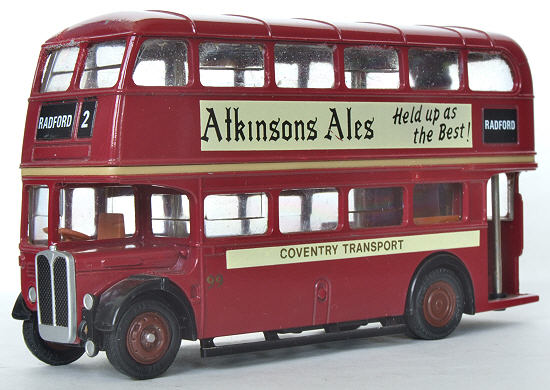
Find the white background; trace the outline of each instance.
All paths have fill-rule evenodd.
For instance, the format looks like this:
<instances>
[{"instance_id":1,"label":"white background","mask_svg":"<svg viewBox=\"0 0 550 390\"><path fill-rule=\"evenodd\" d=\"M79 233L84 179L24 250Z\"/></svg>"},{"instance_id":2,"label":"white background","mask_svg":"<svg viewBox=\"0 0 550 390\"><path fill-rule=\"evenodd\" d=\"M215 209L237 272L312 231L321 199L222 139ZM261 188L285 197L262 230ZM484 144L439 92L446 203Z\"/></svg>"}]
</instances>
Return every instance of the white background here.
<instances>
[{"instance_id":1,"label":"white background","mask_svg":"<svg viewBox=\"0 0 550 390\"><path fill-rule=\"evenodd\" d=\"M547 14L541 1L470 1L358 1L340 0L336 2L205 0L199 2L122 0L114 1L51 1L36 2L11 1L2 7L0 73L0 115L2 191L0 234L3 251L0 279L0 362L1 388L95 388L99 386L144 388L150 386L197 388L333 388L337 386L387 388L494 388L505 389L550 387L550 311L550 280L547 254L550 187L550 144L547 125L550 106L550 76ZM128 379L111 368L104 354L92 359L84 357L74 364L59 368L49 367L39 362L26 350L20 332L20 322L11 319L11 309L19 290L18 250L20 198L21 187L18 167L28 96L41 43L68 26L97 15L115 11L161 9L190 14L215 14L230 13L272 18L304 17L332 21L371 21L399 25L424 24L474 27L511 36L523 47L531 65L535 91L535 122L538 171L521 174L520 185L525 205L525 249L521 259L521 291L541 294L541 302L508 310L465 317L456 332L447 339L435 342L419 341L397 336L328 344L201 360L197 344L184 344L172 368L162 377L152 382L136 382Z\"/></svg>"}]
</instances>

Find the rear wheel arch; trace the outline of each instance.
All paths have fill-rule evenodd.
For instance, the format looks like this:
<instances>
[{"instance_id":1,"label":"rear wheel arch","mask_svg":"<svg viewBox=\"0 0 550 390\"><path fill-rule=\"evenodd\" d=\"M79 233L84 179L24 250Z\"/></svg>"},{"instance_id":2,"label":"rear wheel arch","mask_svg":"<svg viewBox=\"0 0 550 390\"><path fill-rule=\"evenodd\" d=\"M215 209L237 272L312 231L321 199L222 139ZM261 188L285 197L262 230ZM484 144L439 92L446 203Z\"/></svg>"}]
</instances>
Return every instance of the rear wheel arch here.
<instances>
[{"instance_id":1,"label":"rear wheel arch","mask_svg":"<svg viewBox=\"0 0 550 390\"><path fill-rule=\"evenodd\" d=\"M438 252L427 257L416 269L410 281L405 308L405 315L412 315L413 299L414 293L418 287L420 280L425 277L434 270L439 268L443 268L447 269L457 276L461 284L464 295L464 313L469 314L475 314L475 298L472 280L470 274L462 261L456 256L447 252Z\"/></svg>"}]
</instances>

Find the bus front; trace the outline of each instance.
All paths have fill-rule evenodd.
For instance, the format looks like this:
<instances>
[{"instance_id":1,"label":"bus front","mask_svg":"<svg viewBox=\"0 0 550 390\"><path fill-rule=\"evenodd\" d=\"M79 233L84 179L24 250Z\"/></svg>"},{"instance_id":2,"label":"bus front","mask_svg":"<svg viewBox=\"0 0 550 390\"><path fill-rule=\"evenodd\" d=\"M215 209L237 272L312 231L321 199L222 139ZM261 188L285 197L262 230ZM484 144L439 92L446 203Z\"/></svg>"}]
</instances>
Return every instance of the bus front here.
<instances>
[{"instance_id":1,"label":"bus front","mask_svg":"<svg viewBox=\"0 0 550 390\"><path fill-rule=\"evenodd\" d=\"M96 329L103 329L107 335L119 312L103 307L101 319L92 317L100 303L98 297L100 293L111 294L116 302L122 305L121 297L129 298L138 289L166 295L169 303L190 320L193 316L186 313L188 303L179 289L164 277L171 273L192 273L194 267L187 267L190 235L189 197L169 186L153 185L149 180L113 174L112 168L120 165L119 155L120 123L123 116L125 68L131 55L135 34L130 31L118 32L111 25L89 23L73 30L69 29L47 42L41 52L29 103L22 153L23 201L20 245L21 291L13 310L13 317L23 321L23 334L26 344L36 357L51 365L67 364L77 359L86 351L92 357L104 346L102 336ZM163 340L178 339L165 334L179 335L180 330L173 318L163 319L157 315L158 324L152 324L154 331L144 331L144 342L137 340L135 348L141 350L135 359L154 363L167 347ZM98 32L100 28L113 29Z\"/></svg>"},{"instance_id":2,"label":"bus front","mask_svg":"<svg viewBox=\"0 0 550 390\"><path fill-rule=\"evenodd\" d=\"M51 364L65 364L78 358L83 352L78 335L78 326L82 319L80 311L83 294L76 286L76 273L82 271L71 253L78 250L94 250L92 242L101 240L117 247L131 245L138 232L135 221L136 188L113 183L108 179L87 178L85 183L69 175L60 176L55 170L65 167L107 166L116 162L116 157L112 152L121 96L121 71L128 45L127 36L112 37L62 41L50 40L42 49L30 98L25 130L21 167L23 171L23 198L20 250L21 280L22 292L14 309L14 318L24 319L23 332L26 343L39 359ZM48 348L48 343L56 343L55 348ZM78 245L79 241L85 241L87 245Z\"/></svg>"}]
</instances>

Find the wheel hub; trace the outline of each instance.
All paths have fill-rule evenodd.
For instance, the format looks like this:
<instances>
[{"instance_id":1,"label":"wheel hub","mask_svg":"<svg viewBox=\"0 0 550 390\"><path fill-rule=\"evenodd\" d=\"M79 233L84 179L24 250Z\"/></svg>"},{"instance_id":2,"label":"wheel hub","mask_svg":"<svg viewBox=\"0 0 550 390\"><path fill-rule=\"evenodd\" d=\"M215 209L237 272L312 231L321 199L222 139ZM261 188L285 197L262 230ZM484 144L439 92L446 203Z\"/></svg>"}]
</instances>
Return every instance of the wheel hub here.
<instances>
[{"instance_id":1,"label":"wheel hub","mask_svg":"<svg viewBox=\"0 0 550 390\"><path fill-rule=\"evenodd\" d=\"M424 317L429 324L434 327L443 327L449 323L453 316L456 308L456 293L449 283L443 281L439 281L434 283L428 288L424 297L423 305Z\"/></svg>"},{"instance_id":2,"label":"wheel hub","mask_svg":"<svg viewBox=\"0 0 550 390\"><path fill-rule=\"evenodd\" d=\"M164 355L168 349L170 342L170 334L168 325L165 319L157 313L153 312L148 312L137 315L129 326L127 336L127 349L131 357L140 364L152 364L160 360Z\"/></svg>"}]
</instances>

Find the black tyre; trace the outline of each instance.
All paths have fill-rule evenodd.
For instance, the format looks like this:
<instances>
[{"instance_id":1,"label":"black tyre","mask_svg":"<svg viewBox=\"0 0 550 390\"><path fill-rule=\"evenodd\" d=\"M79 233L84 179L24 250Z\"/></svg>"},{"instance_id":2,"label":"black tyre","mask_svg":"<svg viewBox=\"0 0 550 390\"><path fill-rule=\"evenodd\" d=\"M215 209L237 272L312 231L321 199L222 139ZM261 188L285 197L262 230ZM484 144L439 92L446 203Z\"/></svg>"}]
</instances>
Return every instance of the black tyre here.
<instances>
[{"instance_id":1,"label":"black tyre","mask_svg":"<svg viewBox=\"0 0 550 390\"><path fill-rule=\"evenodd\" d=\"M406 322L410 333L414 336L424 339L441 339L453 332L460 322L464 308L464 292L460 281L456 275L451 271L445 268L437 268L427 274L418 281L418 286L414 289L410 307L406 310Z\"/></svg>"},{"instance_id":2,"label":"black tyre","mask_svg":"<svg viewBox=\"0 0 550 390\"><path fill-rule=\"evenodd\" d=\"M112 365L121 372L136 379L147 379L155 377L166 371L173 362L181 344L181 338L179 325L177 319L171 310L167 306L160 302L152 300L144 300L132 304L122 315L114 331L107 335L105 342L105 350L108 358Z\"/></svg>"},{"instance_id":3,"label":"black tyre","mask_svg":"<svg viewBox=\"0 0 550 390\"><path fill-rule=\"evenodd\" d=\"M84 348L78 345L74 346L47 342L40 337L36 315L33 315L32 320L26 320L23 322L22 329L24 340L28 348L34 356L43 362L53 366L67 365L79 359L84 354Z\"/></svg>"}]
</instances>

